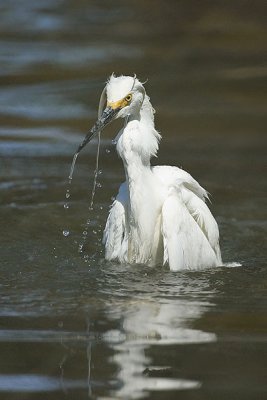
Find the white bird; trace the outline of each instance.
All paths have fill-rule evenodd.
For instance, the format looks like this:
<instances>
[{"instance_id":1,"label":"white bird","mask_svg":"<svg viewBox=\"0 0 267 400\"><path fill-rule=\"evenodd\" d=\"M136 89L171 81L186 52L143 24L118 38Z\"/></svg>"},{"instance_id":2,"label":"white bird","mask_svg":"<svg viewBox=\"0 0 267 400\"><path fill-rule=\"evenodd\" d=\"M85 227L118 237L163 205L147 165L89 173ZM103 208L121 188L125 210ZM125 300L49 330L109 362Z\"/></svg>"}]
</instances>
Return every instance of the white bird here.
<instances>
[{"instance_id":1,"label":"white bird","mask_svg":"<svg viewBox=\"0 0 267 400\"><path fill-rule=\"evenodd\" d=\"M168 265L171 271L186 269L199 269L218 266L222 265L221 253L219 243L219 230L216 222L205 202L208 196L206 191L189 173L175 166L151 166L150 161L152 157L156 156L161 137L154 125L154 111L143 85L136 77L124 76L116 77L112 75L109 79L101 95L97 122L78 148L77 155L86 144L110 122L116 118L123 118L125 122L116 139L116 149L124 164L126 180L119 188L119 192L111 207L104 231L103 242L105 246L105 259L110 260L116 260L122 263L154 265Z\"/></svg>"}]
</instances>

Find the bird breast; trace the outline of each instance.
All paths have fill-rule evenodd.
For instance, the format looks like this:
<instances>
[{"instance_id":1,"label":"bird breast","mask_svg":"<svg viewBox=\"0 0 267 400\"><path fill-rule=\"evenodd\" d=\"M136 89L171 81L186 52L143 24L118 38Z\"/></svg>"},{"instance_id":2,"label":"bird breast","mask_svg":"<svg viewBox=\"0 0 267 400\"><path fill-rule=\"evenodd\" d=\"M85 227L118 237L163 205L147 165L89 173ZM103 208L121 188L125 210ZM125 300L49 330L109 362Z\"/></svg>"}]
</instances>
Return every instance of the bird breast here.
<instances>
[{"instance_id":1,"label":"bird breast","mask_svg":"<svg viewBox=\"0 0 267 400\"><path fill-rule=\"evenodd\" d=\"M119 132L118 136L117 147L117 151L119 155L122 159L124 163L128 165L132 163L137 165L141 163L146 166L150 165L150 161L151 157L156 155L158 148L158 135L153 126L146 125L141 122L137 120L129 121L126 126Z\"/></svg>"}]
</instances>

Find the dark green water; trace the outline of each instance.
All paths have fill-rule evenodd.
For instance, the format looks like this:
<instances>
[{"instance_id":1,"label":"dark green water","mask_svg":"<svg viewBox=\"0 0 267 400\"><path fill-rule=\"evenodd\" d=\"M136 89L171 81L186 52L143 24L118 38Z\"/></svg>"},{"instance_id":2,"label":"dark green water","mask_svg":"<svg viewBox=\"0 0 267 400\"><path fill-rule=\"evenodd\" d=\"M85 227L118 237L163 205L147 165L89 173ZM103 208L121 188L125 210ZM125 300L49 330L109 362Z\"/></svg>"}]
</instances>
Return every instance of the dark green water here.
<instances>
[{"instance_id":1,"label":"dark green water","mask_svg":"<svg viewBox=\"0 0 267 400\"><path fill-rule=\"evenodd\" d=\"M178 399L187 400L262 399L267 397L267 350L266 175L266 40L266 1L140 1L133 2L40 0L30 1L11 0L0 4L0 222L1 226L0 389L0 398L6 400L103 399ZM239 262L242 266L198 272L172 273L163 268L134 267L104 262L101 238L111 199L123 178L123 169L111 141L121 124L117 121L105 131L102 138L99 181L85 255L78 254L78 245L87 219L96 148L95 142L80 155L74 174L70 209L64 209L66 182L73 153L96 117L99 97L106 79L112 72L137 75L143 82L148 78L146 89L156 110L156 124L163 137L158 159L153 163L178 165L190 172L213 195L211 208L219 223L223 258L226 263ZM71 231L67 238L62 235L64 229Z\"/></svg>"}]
</instances>

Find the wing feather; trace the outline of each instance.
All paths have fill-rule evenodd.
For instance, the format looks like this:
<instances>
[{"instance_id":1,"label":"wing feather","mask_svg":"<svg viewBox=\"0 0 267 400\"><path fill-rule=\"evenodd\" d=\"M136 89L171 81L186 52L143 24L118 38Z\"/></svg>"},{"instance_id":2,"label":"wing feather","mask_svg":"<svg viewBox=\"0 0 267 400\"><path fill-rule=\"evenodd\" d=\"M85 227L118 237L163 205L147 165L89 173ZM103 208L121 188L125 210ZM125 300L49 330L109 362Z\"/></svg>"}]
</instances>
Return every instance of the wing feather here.
<instances>
[{"instance_id":1,"label":"wing feather","mask_svg":"<svg viewBox=\"0 0 267 400\"><path fill-rule=\"evenodd\" d=\"M193 193L186 188L182 188L181 191L183 200L189 212L195 220L204 234L207 238L209 242L217 257L219 265L221 262L221 256L219 244L219 231L217 223L205 202L198 197Z\"/></svg>"},{"instance_id":2,"label":"wing feather","mask_svg":"<svg viewBox=\"0 0 267 400\"><path fill-rule=\"evenodd\" d=\"M206 236L189 211L184 202L181 191L173 189L163 204L162 213L163 226L162 224L164 247L164 260L167 260L171 270L175 271L182 269L199 269L207 267L213 267L217 265L217 257Z\"/></svg>"},{"instance_id":3,"label":"wing feather","mask_svg":"<svg viewBox=\"0 0 267 400\"><path fill-rule=\"evenodd\" d=\"M219 242L219 233L218 226L204 200L208 198L208 194L192 176L185 171L176 167L166 166L160 166L152 168L155 174L161 180L163 184L168 186L168 195L163 205L162 211L163 221L164 262L168 261L172 269L179 269L182 264L188 268L192 267L221 265L222 264Z\"/></svg>"},{"instance_id":4,"label":"wing feather","mask_svg":"<svg viewBox=\"0 0 267 400\"><path fill-rule=\"evenodd\" d=\"M109 215L106 224L103 237L103 243L105 246L105 258L108 260L115 260L117 259L121 262L125 261L125 259L127 252L127 245L128 237L127 239L125 212L127 201L127 187L124 182L120 187L119 193L116 198L111 207Z\"/></svg>"}]
</instances>

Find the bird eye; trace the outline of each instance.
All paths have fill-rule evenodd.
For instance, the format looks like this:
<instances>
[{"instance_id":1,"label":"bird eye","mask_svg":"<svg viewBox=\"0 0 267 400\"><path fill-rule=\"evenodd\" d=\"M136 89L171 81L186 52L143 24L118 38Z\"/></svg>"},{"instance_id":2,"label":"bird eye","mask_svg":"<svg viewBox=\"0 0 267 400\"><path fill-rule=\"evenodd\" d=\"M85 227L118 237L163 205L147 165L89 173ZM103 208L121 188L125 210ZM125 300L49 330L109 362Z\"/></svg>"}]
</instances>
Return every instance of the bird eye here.
<instances>
[{"instance_id":1,"label":"bird eye","mask_svg":"<svg viewBox=\"0 0 267 400\"><path fill-rule=\"evenodd\" d=\"M129 103L131 101L132 97L131 93L130 95L129 93L125 98L125 100Z\"/></svg>"}]
</instances>

